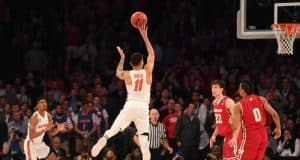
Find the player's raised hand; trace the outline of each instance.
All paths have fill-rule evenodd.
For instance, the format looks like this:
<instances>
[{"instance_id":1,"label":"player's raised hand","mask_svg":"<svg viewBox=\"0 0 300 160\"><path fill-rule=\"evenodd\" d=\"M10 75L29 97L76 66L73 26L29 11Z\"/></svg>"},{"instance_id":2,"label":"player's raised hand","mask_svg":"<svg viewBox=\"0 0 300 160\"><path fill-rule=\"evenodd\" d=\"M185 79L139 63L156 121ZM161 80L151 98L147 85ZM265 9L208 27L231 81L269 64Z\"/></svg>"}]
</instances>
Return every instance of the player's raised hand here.
<instances>
[{"instance_id":1,"label":"player's raised hand","mask_svg":"<svg viewBox=\"0 0 300 160\"><path fill-rule=\"evenodd\" d=\"M274 139L277 139L281 137L281 129L279 128L275 128L272 133L273 135L274 133Z\"/></svg>"},{"instance_id":2,"label":"player's raised hand","mask_svg":"<svg viewBox=\"0 0 300 160\"><path fill-rule=\"evenodd\" d=\"M118 52L120 55L121 59L125 59L125 55L123 51L124 50L119 47L119 46L115 47L117 48Z\"/></svg>"},{"instance_id":3,"label":"player's raised hand","mask_svg":"<svg viewBox=\"0 0 300 160\"><path fill-rule=\"evenodd\" d=\"M140 33L143 38L147 38L148 37L147 33L148 27L149 26L143 25L142 26L138 28Z\"/></svg>"}]
</instances>

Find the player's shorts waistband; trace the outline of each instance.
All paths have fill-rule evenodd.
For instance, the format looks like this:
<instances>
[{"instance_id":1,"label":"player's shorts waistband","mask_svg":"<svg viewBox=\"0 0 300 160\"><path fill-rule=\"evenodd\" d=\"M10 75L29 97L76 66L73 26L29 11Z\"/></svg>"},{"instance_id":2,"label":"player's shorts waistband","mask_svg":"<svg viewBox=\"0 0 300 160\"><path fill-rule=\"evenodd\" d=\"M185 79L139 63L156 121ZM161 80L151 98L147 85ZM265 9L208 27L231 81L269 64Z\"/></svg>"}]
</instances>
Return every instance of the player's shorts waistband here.
<instances>
[{"instance_id":1,"label":"player's shorts waistband","mask_svg":"<svg viewBox=\"0 0 300 160\"><path fill-rule=\"evenodd\" d=\"M263 127L250 128L246 128L244 129L248 132L260 130L265 130L265 129L264 125Z\"/></svg>"}]
</instances>

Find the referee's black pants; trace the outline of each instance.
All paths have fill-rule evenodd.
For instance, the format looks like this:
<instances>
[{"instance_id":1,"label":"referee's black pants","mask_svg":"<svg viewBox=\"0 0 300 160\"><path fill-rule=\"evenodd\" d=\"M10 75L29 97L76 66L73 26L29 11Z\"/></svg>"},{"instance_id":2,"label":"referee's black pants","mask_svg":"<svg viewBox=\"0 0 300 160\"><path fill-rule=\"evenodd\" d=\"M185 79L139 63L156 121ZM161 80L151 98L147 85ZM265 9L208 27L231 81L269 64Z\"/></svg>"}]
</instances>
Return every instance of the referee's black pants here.
<instances>
[{"instance_id":1,"label":"referee's black pants","mask_svg":"<svg viewBox=\"0 0 300 160\"><path fill-rule=\"evenodd\" d=\"M152 160L160 160L162 158L161 154L162 150L161 147L156 149L151 149L150 147L151 159Z\"/></svg>"}]
</instances>

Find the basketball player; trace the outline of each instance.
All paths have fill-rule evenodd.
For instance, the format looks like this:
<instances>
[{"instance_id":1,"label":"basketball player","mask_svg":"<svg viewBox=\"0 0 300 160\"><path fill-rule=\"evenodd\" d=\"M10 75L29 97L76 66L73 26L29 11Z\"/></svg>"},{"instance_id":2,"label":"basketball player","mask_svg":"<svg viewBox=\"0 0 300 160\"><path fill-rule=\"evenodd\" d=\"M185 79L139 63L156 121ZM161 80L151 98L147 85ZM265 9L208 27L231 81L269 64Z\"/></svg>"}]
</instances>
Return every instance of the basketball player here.
<instances>
[{"instance_id":1,"label":"basketball player","mask_svg":"<svg viewBox=\"0 0 300 160\"><path fill-rule=\"evenodd\" d=\"M244 151L241 158L249 160L262 160L264 156L268 142L267 135L265 127L266 121L266 116L265 112L269 113L272 117L273 121L274 121L276 126L273 132L275 140L281 136L281 132L280 119L278 113L273 109L265 98L252 94L253 88L252 84L247 81L243 81L239 87L239 93L243 98L235 105L233 114L232 115L232 127L235 131L240 125L240 119L242 119L245 129L246 137L246 141L244 145Z\"/></svg>"},{"instance_id":2,"label":"basketball player","mask_svg":"<svg viewBox=\"0 0 300 160\"><path fill-rule=\"evenodd\" d=\"M213 108L215 117L216 125L215 129L210 139L210 148L212 148L213 144L216 140L217 135L224 136L223 153L223 159L239 159L240 154L243 150L242 145L240 145L242 140L244 139L239 131L233 132L232 128L231 127L230 116L233 111L234 111L233 108L235 104L233 100L232 99L228 97L223 95L223 91L225 86L224 82L221 80L214 80L211 84L211 90L212 94L215 98L213 102ZM231 146L229 143L233 136L238 142Z\"/></svg>"},{"instance_id":3,"label":"basketball player","mask_svg":"<svg viewBox=\"0 0 300 160\"><path fill-rule=\"evenodd\" d=\"M24 142L24 148L26 159L27 160L34 160L48 158L46 159L51 159L51 155L49 158L48 156L50 152L50 148L44 143L43 138L46 132L51 136L53 136L62 131L66 130L65 125L66 124L57 124L59 123L53 124L53 123L51 115L47 111L47 103L45 99L44 98L40 98L37 103L37 111L33 113L28 123L28 129L27 133L28 133Z\"/></svg>"},{"instance_id":4,"label":"basketball player","mask_svg":"<svg viewBox=\"0 0 300 160\"><path fill-rule=\"evenodd\" d=\"M124 71L123 68L125 57L123 51L119 46L117 49L121 57L121 58L116 70L116 76L120 79L125 81L127 92L127 100L123 108L115 120L113 124L110 129L105 132L103 137L101 137L98 141L93 147L91 151L91 156L96 157L106 144L108 139L115 135L120 131L124 130L133 120L137 129L137 133L139 137L140 146L143 158L143 160L150 160L150 155L148 138L149 130L149 111L148 107L150 98L150 91L152 80L152 73L154 66L154 52L151 44L147 35L147 26L143 26L139 28L140 34L144 41L148 52L147 63L144 67L143 56L141 53L135 53L131 55L130 59L130 63L133 69L129 71Z\"/></svg>"}]
</instances>

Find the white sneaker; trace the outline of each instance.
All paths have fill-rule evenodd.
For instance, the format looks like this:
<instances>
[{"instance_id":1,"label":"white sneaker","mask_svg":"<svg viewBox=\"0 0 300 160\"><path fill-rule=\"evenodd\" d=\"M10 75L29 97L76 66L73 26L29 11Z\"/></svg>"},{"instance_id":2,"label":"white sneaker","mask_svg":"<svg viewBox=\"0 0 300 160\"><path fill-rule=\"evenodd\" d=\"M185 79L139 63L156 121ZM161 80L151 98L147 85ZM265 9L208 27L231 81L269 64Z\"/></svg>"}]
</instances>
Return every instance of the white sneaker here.
<instances>
[{"instance_id":1,"label":"white sneaker","mask_svg":"<svg viewBox=\"0 0 300 160\"><path fill-rule=\"evenodd\" d=\"M103 137L102 136L92 148L91 153L92 157L96 157L104 147L106 145L107 141L107 139Z\"/></svg>"}]
</instances>

